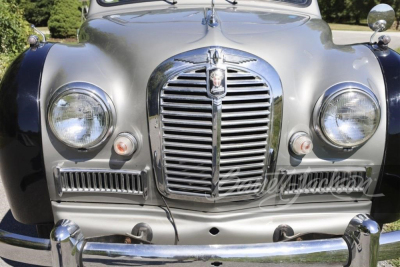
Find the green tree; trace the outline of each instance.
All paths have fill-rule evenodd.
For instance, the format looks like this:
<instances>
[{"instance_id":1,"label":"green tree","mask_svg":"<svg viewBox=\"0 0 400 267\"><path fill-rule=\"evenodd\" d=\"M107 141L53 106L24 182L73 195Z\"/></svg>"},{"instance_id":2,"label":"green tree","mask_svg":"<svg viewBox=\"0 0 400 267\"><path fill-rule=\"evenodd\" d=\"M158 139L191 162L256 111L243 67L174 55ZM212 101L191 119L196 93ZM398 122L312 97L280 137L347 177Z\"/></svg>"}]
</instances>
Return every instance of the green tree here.
<instances>
[{"instance_id":1,"label":"green tree","mask_svg":"<svg viewBox=\"0 0 400 267\"><path fill-rule=\"evenodd\" d=\"M379 1L373 0L347 0L347 7L346 9L351 20L355 22L355 24L360 24L361 19L366 18L367 18L369 12L375 5L379 3Z\"/></svg>"},{"instance_id":2,"label":"green tree","mask_svg":"<svg viewBox=\"0 0 400 267\"><path fill-rule=\"evenodd\" d=\"M369 11L376 5L380 3L384 3L388 4L393 7L396 13L397 21L396 25L400 25L400 0L318 0L321 12L322 15L325 21L335 23L342 23L361 24L362 20L367 18Z\"/></svg>"},{"instance_id":3,"label":"green tree","mask_svg":"<svg viewBox=\"0 0 400 267\"><path fill-rule=\"evenodd\" d=\"M395 11L396 15L396 21L394 27L395 29L399 30L400 28L400 0L382 0L381 3L385 3L393 7Z\"/></svg>"},{"instance_id":4,"label":"green tree","mask_svg":"<svg viewBox=\"0 0 400 267\"><path fill-rule=\"evenodd\" d=\"M62 38L75 37L78 29L81 24L81 3L77 0L55 0L55 1L48 24L49 29L53 38Z\"/></svg>"},{"instance_id":5,"label":"green tree","mask_svg":"<svg viewBox=\"0 0 400 267\"><path fill-rule=\"evenodd\" d=\"M29 24L25 21L22 10L18 6L14 0L0 0L0 82L8 65L14 58L18 53L22 52L26 46L27 37L29 36L30 32Z\"/></svg>"},{"instance_id":6,"label":"green tree","mask_svg":"<svg viewBox=\"0 0 400 267\"><path fill-rule=\"evenodd\" d=\"M14 0L0 0L0 54L14 54L18 53L22 51L26 45L26 40L29 35L30 31L29 24L25 21L22 10L18 6Z\"/></svg>"},{"instance_id":7,"label":"green tree","mask_svg":"<svg viewBox=\"0 0 400 267\"><path fill-rule=\"evenodd\" d=\"M318 0L322 16L328 22L340 22L343 20L343 16L345 12L346 6L346 1L344 0Z\"/></svg>"},{"instance_id":8,"label":"green tree","mask_svg":"<svg viewBox=\"0 0 400 267\"><path fill-rule=\"evenodd\" d=\"M47 26L47 23L50 17L50 14L53 7L54 1L55 0L18 0L18 3L20 7L24 10L24 14L25 18L29 23L34 24L37 26Z\"/></svg>"}]
</instances>

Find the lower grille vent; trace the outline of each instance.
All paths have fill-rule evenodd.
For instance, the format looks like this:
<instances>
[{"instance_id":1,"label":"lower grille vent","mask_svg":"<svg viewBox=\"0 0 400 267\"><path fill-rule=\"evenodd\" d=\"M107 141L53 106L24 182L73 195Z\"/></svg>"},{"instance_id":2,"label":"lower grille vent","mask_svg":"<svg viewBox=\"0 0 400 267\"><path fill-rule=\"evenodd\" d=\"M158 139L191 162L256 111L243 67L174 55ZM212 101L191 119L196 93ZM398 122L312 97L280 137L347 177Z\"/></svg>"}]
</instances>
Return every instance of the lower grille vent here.
<instances>
[{"instance_id":1,"label":"lower grille vent","mask_svg":"<svg viewBox=\"0 0 400 267\"><path fill-rule=\"evenodd\" d=\"M322 171L310 172L294 173L290 174L283 170L280 182L280 191L282 195L312 194L319 193L342 193L363 192L368 185L367 175L365 170L361 171Z\"/></svg>"},{"instance_id":2,"label":"lower grille vent","mask_svg":"<svg viewBox=\"0 0 400 267\"><path fill-rule=\"evenodd\" d=\"M109 193L120 194L141 195L145 196L147 193L147 177L146 172L134 171L108 170L100 169L57 169L55 177L60 197L64 193Z\"/></svg>"}]
</instances>

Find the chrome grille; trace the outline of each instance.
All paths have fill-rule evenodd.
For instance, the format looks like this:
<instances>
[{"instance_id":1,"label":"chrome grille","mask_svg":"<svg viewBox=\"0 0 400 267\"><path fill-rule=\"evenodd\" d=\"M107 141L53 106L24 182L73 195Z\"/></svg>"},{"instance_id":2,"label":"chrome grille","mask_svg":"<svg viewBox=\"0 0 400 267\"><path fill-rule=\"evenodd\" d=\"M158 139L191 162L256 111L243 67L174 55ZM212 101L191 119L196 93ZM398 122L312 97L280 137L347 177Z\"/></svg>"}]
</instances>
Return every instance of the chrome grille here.
<instances>
[{"instance_id":1,"label":"chrome grille","mask_svg":"<svg viewBox=\"0 0 400 267\"><path fill-rule=\"evenodd\" d=\"M212 99L207 97L206 74L206 68L195 70L181 74L173 79L169 80L167 84L162 88L160 104L162 120L163 142L163 154L165 178L170 191L174 193L183 193L202 197L207 196L211 196L212 188L212 137L213 133L212 126Z\"/></svg>"},{"instance_id":2,"label":"chrome grille","mask_svg":"<svg viewBox=\"0 0 400 267\"><path fill-rule=\"evenodd\" d=\"M217 144L213 143L220 131L213 129L213 122L215 115L213 109L213 100L207 96L207 87L206 66L176 75L162 87L160 98L160 110L162 125L162 155L164 167L164 174L168 190L172 193L203 197L224 197L245 195L259 193L262 188L266 171L267 143L270 118L270 90L266 82L258 76L247 71L236 68L227 68L227 94L222 100L222 107L220 127L221 129Z\"/></svg>"},{"instance_id":3,"label":"chrome grille","mask_svg":"<svg viewBox=\"0 0 400 267\"><path fill-rule=\"evenodd\" d=\"M260 192L264 180L267 146L267 141L270 118L270 91L266 82L256 75L245 71L229 68L228 73L227 95L222 99L221 132L221 140L219 196L241 195Z\"/></svg>"},{"instance_id":4,"label":"chrome grille","mask_svg":"<svg viewBox=\"0 0 400 267\"><path fill-rule=\"evenodd\" d=\"M58 188L59 194L68 193L77 193L81 192L94 193L112 193L119 194L144 195L147 191L147 177L146 172L132 171L106 170L96 169L86 170L88 169L57 169L55 177Z\"/></svg>"},{"instance_id":5,"label":"chrome grille","mask_svg":"<svg viewBox=\"0 0 400 267\"><path fill-rule=\"evenodd\" d=\"M275 172L279 147L283 108L283 92L280 77L274 68L266 61L256 56L243 51L224 47L204 47L176 55L162 62L153 72L148 82L147 93L149 134L156 185L158 190L163 196L174 199L213 203L247 200L258 198L267 193L264 189L267 175Z\"/></svg>"},{"instance_id":6,"label":"chrome grille","mask_svg":"<svg viewBox=\"0 0 400 267\"><path fill-rule=\"evenodd\" d=\"M344 171L312 171L308 172L292 173L283 172L281 178L281 188L280 192L284 195L311 194L320 193L340 193L363 192L367 185L367 174L365 170L350 171L346 170Z\"/></svg>"}]
</instances>

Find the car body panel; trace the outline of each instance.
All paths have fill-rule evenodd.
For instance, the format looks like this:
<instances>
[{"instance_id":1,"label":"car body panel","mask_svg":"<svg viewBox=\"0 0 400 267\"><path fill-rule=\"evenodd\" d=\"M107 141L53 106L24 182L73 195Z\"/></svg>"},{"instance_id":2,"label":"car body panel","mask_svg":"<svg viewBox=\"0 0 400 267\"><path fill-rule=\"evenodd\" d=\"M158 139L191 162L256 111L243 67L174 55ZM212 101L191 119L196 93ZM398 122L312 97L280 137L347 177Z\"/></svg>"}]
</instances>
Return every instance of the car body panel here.
<instances>
[{"instance_id":1,"label":"car body panel","mask_svg":"<svg viewBox=\"0 0 400 267\"><path fill-rule=\"evenodd\" d=\"M42 136L41 126L43 123L40 112L40 94L41 78L46 57L53 44L45 44L37 50L28 49L13 61L0 85L0 133L1 137L0 152L0 173L14 218L26 224L36 224L52 222L53 217L48 190L43 157Z\"/></svg>"},{"instance_id":2,"label":"car body panel","mask_svg":"<svg viewBox=\"0 0 400 267\"><path fill-rule=\"evenodd\" d=\"M146 7L152 15L154 23L130 23L126 25L109 17L112 12L91 15L80 31L80 44L76 46L57 44L50 52L44 68L42 87L42 117L44 121L48 102L56 89L69 82L87 82L99 86L111 97L117 109L117 125L113 136L102 149L80 153L63 145L53 137L46 124L42 124L44 152L51 201L61 201L163 205L163 201L155 185L152 167L147 118L146 91L150 76L156 67L169 58L184 52L200 48L217 46L233 48L254 54L272 65L276 70L282 82L284 94L283 121L277 167L288 170L303 169L310 167L335 168L356 166L361 167L370 167L373 183L368 193L373 194L384 152L386 115L385 86L379 64L371 51L363 45L338 46L333 43L329 26L320 19L298 12L290 13L292 9L271 11L270 6L255 9L252 2L236 7L239 13L247 14L245 20L231 24L229 17L215 29L203 24L196 10L201 13L203 9L191 4L180 4L173 8L159 3ZM376 134L362 147L351 152L334 151L326 145L310 130L312 113L316 102L329 87L345 81L357 82L368 86L376 95L382 109L382 118ZM57 196L53 175L53 167L147 170L149 175L149 196L146 201L138 196L74 193ZM288 202L275 195L256 200L216 204L174 200L167 200L171 207L200 211L219 212L274 205L284 205ZM126 160L113 153L112 142L119 132L133 132L139 140L139 149L131 159ZM297 131L310 132L315 142L313 152L300 160L291 156L288 149L289 138ZM297 198L296 203L346 202L356 200L370 203L371 196L347 195L339 198L333 194L316 194ZM259 14L269 14L273 17L284 18L284 29L273 31L271 27L275 19L263 24ZM163 22L162 18L172 13L181 16L186 13L190 22L177 20L172 23ZM233 16L231 6L216 8L217 16ZM126 5L126 15L136 11L143 6ZM240 29L253 22L257 27L252 31L246 32ZM293 23L291 16L304 18ZM233 33L236 24L239 32ZM159 15L161 22L156 22ZM347 205L342 205L344 212ZM122 17L120 9L117 14Z\"/></svg>"},{"instance_id":3,"label":"car body panel","mask_svg":"<svg viewBox=\"0 0 400 267\"><path fill-rule=\"evenodd\" d=\"M373 199L371 215L382 223L389 223L400 219L400 197L399 193L400 187L400 171L399 164L400 160L398 150L400 143L400 133L399 114L400 110L399 101L399 88L400 56L396 51L389 49L382 49L374 45L367 45L373 51L380 63L385 77L387 100L387 114L388 118L385 154L382 165L381 176L375 194L379 194L384 196Z\"/></svg>"},{"instance_id":4,"label":"car body panel","mask_svg":"<svg viewBox=\"0 0 400 267\"><path fill-rule=\"evenodd\" d=\"M53 202L53 210L55 210L55 220L57 221L63 218L69 218L78 224L85 236L99 236L113 234L121 234L130 233L135 225L144 222L151 226L154 239L151 241L155 244L172 245L177 243L181 245L236 244L245 244L268 243L273 242L272 238L276 228L283 224L290 225L296 233L323 233L340 236L345 231L347 222L359 212L364 212L368 213L371 207L371 203L364 202L356 203L346 203L346 212L335 203L321 203L313 205L302 204L283 209L278 207L258 208L216 213L208 213L179 209L171 209L179 238L179 242L177 242L173 223L169 219L168 212L165 207L110 204L71 203L65 202L59 203ZM213 235L209 232L213 227L219 230L218 235ZM118 223L115 223L115 218L118 218Z\"/></svg>"}]
</instances>

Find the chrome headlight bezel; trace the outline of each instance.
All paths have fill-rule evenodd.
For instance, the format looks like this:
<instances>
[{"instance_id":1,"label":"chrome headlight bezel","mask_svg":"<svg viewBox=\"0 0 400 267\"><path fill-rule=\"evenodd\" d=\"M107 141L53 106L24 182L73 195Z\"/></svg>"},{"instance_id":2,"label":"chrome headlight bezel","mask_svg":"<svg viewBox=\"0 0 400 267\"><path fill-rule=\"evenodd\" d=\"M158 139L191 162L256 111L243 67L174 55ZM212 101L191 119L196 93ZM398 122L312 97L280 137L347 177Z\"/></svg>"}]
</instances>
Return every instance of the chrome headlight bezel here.
<instances>
[{"instance_id":1,"label":"chrome headlight bezel","mask_svg":"<svg viewBox=\"0 0 400 267\"><path fill-rule=\"evenodd\" d=\"M100 88L92 84L83 82L73 82L60 87L55 92L51 97L47 105L47 124L51 131L54 136L61 142L67 146L76 149L83 149L87 150L96 148L100 146L106 142L110 138L113 133L115 129L116 121L116 110L114 105L110 97ZM104 111L106 117L107 115L108 124L107 128L108 128L102 136L96 143L92 143L84 147L76 146L67 142L61 138L58 134L56 130L51 122L52 111L51 109L54 103L59 99L65 96L74 93L86 95L92 98L101 105L101 106Z\"/></svg>"},{"instance_id":2,"label":"chrome headlight bezel","mask_svg":"<svg viewBox=\"0 0 400 267\"><path fill-rule=\"evenodd\" d=\"M380 124L381 118L381 107L377 98L373 92L369 88L364 85L358 83L352 82L346 82L344 83L340 83L333 86L327 90L325 92L319 99L316 104L313 113L313 121L312 123L314 130L321 139L327 144L331 147L336 149L343 150L351 150L359 147L365 144L376 132ZM374 128L370 137L363 142L355 145L349 146L344 146L337 144L328 138L322 128L321 123L321 119L327 105L331 100L340 95L349 92L354 92L361 93L369 97L372 101L377 107L378 115L377 113L378 121Z\"/></svg>"}]
</instances>

